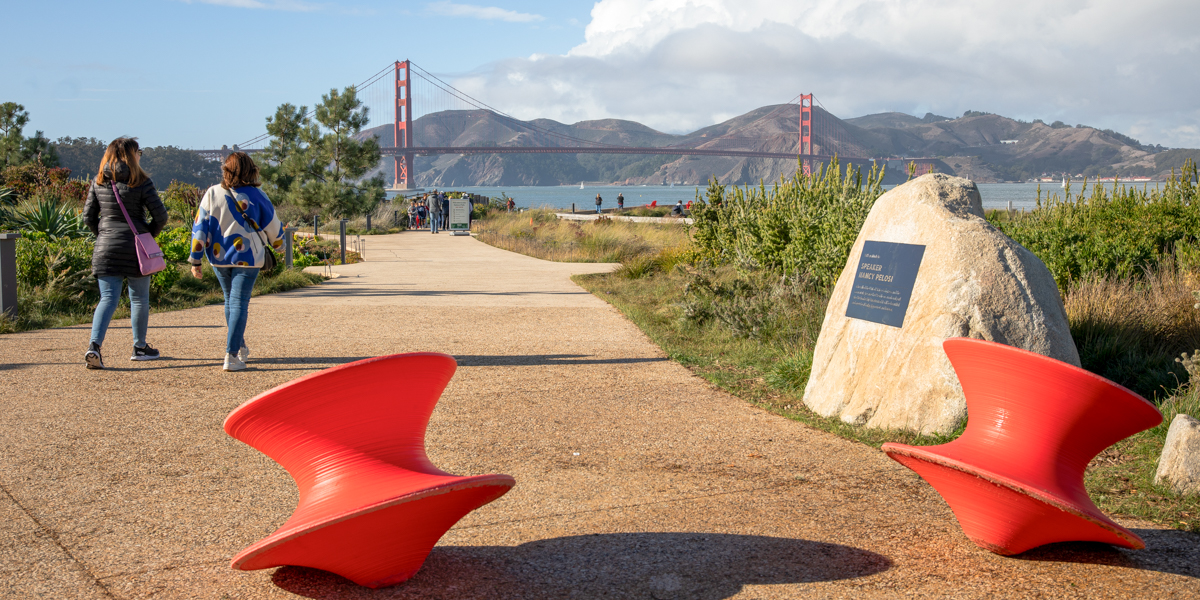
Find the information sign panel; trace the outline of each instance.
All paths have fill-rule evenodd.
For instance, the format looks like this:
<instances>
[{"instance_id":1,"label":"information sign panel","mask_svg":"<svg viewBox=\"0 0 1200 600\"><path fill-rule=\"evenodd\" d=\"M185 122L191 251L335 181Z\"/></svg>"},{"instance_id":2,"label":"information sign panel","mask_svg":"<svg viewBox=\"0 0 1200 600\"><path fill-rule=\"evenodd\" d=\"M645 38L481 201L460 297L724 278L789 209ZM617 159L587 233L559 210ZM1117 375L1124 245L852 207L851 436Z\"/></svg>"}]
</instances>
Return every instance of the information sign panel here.
<instances>
[{"instance_id":1,"label":"information sign panel","mask_svg":"<svg viewBox=\"0 0 1200 600\"><path fill-rule=\"evenodd\" d=\"M859 261L846 312L847 317L879 323L895 327L902 327L925 247L920 245L873 241L865 241Z\"/></svg>"},{"instance_id":2,"label":"information sign panel","mask_svg":"<svg viewBox=\"0 0 1200 600\"><path fill-rule=\"evenodd\" d=\"M450 204L449 224L447 228L453 233L460 234L469 234L471 205L469 200L465 198L451 198Z\"/></svg>"}]
</instances>

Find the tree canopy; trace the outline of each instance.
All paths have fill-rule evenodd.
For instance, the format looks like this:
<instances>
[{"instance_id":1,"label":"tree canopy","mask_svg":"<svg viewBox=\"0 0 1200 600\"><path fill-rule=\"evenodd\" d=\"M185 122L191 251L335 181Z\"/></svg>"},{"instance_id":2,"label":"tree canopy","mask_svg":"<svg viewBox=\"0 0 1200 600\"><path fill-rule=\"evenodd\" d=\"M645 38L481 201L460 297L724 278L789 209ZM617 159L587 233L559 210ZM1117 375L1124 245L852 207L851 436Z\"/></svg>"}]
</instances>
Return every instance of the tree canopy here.
<instances>
[{"instance_id":1,"label":"tree canopy","mask_svg":"<svg viewBox=\"0 0 1200 600\"><path fill-rule=\"evenodd\" d=\"M23 134L24 126L29 122L29 115L23 106L14 102L0 103L0 169L36 161L47 167L54 167L59 164L55 149L40 130L27 139Z\"/></svg>"},{"instance_id":2,"label":"tree canopy","mask_svg":"<svg viewBox=\"0 0 1200 600\"><path fill-rule=\"evenodd\" d=\"M291 204L310 216L322 213L337 217L355 216L371 210L384 196L382 176L363 180L364 175L376 166L380 158L379 143L373 138L359 139L359 134L369 121L368 110L357 97L356 90L352 85L341 91L332 88L312 111L287 103L279 106L274 115L267 118L267 130L273 140L257 157L268 194L279 204Z\"/></svg>"}]
</instances>

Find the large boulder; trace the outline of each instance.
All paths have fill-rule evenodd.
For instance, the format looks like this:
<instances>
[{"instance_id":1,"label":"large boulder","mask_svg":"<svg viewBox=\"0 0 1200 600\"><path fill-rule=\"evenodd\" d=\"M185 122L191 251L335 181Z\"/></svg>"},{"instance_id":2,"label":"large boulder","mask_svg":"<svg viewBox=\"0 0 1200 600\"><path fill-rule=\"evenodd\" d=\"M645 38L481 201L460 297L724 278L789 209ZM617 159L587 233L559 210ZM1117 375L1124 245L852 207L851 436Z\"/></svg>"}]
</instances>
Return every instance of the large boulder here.
<instances>
[{"instance_id":1,"label":"large boulder","mask_svg":"<svg viewBox=\"0 0 1200 600\"><path fill-rule=\"evenodd\" d=\"M949 337L974 337L1018 347L1079 366L1079 360L1055 280L1040 259L985 221L979 193L973 181L932 173L918 178L881 195L867 218L834 289L814 351L812 370L803 402L822 416L839 416L843 421L878 428L908 430L927 434L953 432L967 416L961 386L940 344ZM865 260L863 249L866 241L924 246L906 310L897 309L904 323L899 327L846 316L855 279L871 275L858 273Z\"/></svg>"},{"instance_id":2,"label":"large boulder","mask_svg":"<svg viewBox=\"0 0 1200 600\"><path fill-rule=\"evenodd\" d=\"M1200 494L1200 420L1184 414L1179 414L1172 420L1157 469L1155 479L1156 484L1165 483L1180 495Z\"/></svg>"}]
</instances>

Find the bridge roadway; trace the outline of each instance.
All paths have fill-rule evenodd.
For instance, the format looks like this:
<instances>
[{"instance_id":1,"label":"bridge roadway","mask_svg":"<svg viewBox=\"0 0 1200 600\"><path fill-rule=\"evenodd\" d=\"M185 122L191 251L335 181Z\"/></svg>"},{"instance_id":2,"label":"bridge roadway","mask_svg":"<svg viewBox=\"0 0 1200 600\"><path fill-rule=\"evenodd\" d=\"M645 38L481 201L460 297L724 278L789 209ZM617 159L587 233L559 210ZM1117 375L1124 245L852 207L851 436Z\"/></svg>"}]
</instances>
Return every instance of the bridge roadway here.
<instances>
[{"instance_id":1,"label":"bridge roadway","mask_svg":"<svg viewBox=\"0 0 1200 600\"><path fill-rule=\"evenodd\" d=\"M544 598L836 599L951 598L1196 598L1200 573L1200 535L1118 518L1148 542L1143 552L1095 544L1059 544L1011 558L997 556L968 542L934 488L874 448L806 427L719 391L672 360L614 307L571 282L569 275L609 270L617 265L548 262L493 248L473 239L416 231L371 238L367 262L334 268L342 276L317 286L252 299L247 331L251 369L237 373L220 372L225 330L221 305L150 315L150 341L164 353L158 362L129 362L129 319L114 320L104 349L109 371L86 371L81 360L91 327L84 325L0 335L0 598L73 598L405 599L470 598L538 600ZM426 441L433 464L456 474L508 473L518 481L511 493L467 516L443 539L419 573L404 585L372 592L326 572L293 567L247 572L230 570L228 559L284 522L296 504L296 488L284 470L257 451L224 435L221 421L239 403L282 382L361 358L406 351L440 351L456 356L459 368L433 414Z\"/></svg>"}]
</instances>

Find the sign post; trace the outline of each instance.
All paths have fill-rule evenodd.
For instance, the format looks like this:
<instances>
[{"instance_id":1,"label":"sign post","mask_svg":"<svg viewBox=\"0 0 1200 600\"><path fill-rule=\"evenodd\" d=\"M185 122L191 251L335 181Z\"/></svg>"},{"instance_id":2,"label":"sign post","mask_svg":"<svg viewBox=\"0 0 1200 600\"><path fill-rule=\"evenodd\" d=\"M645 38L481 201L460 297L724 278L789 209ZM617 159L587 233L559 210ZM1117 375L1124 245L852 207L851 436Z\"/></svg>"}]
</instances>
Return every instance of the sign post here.
<instances>
[{"instance_id":1,"label":"sign post","mask_svg":"<svg viewBox=\"0 0 1200 600\"><path fill-rule=\"evenodd\" d=\"M471 204L469 200L465 198L455 198L450 200L449 229L453 235L470 235L470 220Z\"/></svg>"}]
</instances>

